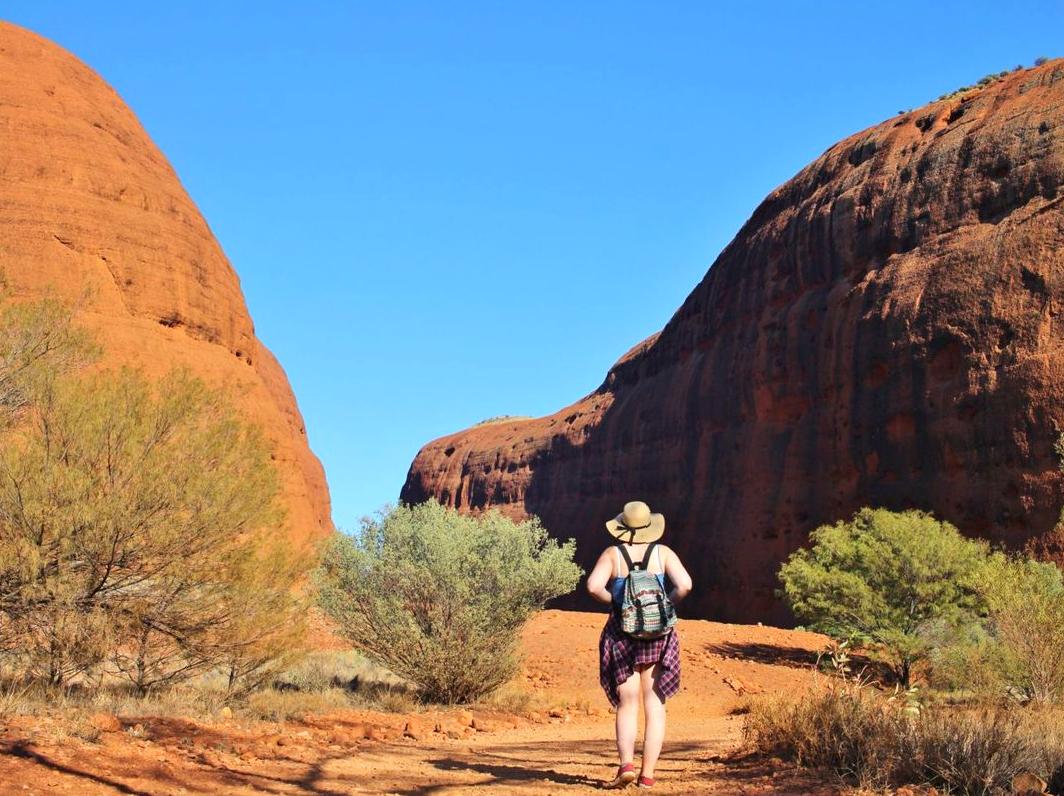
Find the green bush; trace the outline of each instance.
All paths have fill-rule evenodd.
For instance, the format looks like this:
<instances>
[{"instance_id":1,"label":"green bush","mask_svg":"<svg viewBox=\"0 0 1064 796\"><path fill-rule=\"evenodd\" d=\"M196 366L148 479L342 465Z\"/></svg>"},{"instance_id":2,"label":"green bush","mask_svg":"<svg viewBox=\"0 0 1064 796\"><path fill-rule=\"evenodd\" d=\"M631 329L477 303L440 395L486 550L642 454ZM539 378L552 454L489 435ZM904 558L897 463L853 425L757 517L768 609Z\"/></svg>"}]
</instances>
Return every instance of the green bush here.
<instances>
[{"instance_id":1,"label":"green bush","mask_svg":"<svg viewBox=\"0 0 1064 796\"><path fill-rule=\"evenodd\" d=\"M986 614L980 621L950 638L936 639L931 657L931 681L936 687L971 696L986 701L1005 697L1040 703L1064 701L1064 577L1055 565L996 553L985 568L980 589L986 603Z\"/></svg>"},{"instance_id":2,"label":"green bush","mask_svg":"<svg viewBox=\"0 0 1064 796\"><path fill-rule=\"evenodd\" d=\"M974 622L985 604L980 592L980 577L989 555L986 543L965 539L954 527L920 511L895 512L868 508L860 510L851 521L820 527L810 535L811 547L794 552L778 573L791 609L807 626L838 639L856 639L886 662L905 686L909 685L913 664L925 660L932 650L931 631L961 628Z\"/></svg>"},{"instance_id":3,"label":"green bush","mask_svg":"<svg viewBox=\"0 0 1064 796\"><path fill-rule=\"evenodd\" d=\"M16 419L59 377L96 358L98 349L87 333L75 325L73 309L53 298L37 302L4 302L0 307L0 428Z\"/></svg>"},{"instance_id":4,"label":"green bush","mask_svg":"<svg viewBox=\"0 0 1064 796\"><path fill-rule=\"evenodd\" d=\"M995 556L993 563L987 568L984 587L988 608L989 631L999 644L1001 667L1011 686L1025 697L1038 702L1054 702L1064 699L1064 577L1056 565L1026 559Z\"/></svg>"},{"instance_id":5,"label":"green bush","mask_svg":"<svg viewBox=\"0 0 1064 796\"><path fill-rule=\"evenodd\" d=\"M929 684L938 691L950 694L952 698L969 699L979 702L993 702L1009 694L1009 678L1004 665L1005 655L1000 643L990 632L986 622L978 622L943 636L932 636L928 676Z\"/></svg>"},{"instance_id":6,"label":"green bush","mask_svg":"<svg viewBox=\"0 0 1064 796\"><path fill-rule=\"evenodd\" d=\"M575 548L572 540L562 544L550 539L537 519L514 523L494 510L478 516L463 515L432 501L414 506L400 506L374 519L367 519L356 536L337 535L328 548L318 577L321 606L338 623L341 633L370 658L417 685L427 700L448 703L467 702L490 692L511 678L517 667L516 649L521 627L547 600L573 590L582 572L572 560Z\"/></svg>"},{"instance_id":7,"label":"green bush","mask_svg":"<svg viewBox=\"0 0 1064 796\"><path fill-rule=\"evenodd\" d=\"M100 371L82 377L73 371L95 353L90 339L73 325L71 311L55 302L0 307L0 647L20 674L44 680L52 686L96 685L105 674L127 679L140 693L179 682L215 667L225 668L233 691L261 683L280 662L290 658L301 628L302 611L292 589L310 563L288 543L276 499L277 479L264 437L241 419L225 395L184 372L174 372L155 385L134 370Z\"/></svg>"}]
</instances>

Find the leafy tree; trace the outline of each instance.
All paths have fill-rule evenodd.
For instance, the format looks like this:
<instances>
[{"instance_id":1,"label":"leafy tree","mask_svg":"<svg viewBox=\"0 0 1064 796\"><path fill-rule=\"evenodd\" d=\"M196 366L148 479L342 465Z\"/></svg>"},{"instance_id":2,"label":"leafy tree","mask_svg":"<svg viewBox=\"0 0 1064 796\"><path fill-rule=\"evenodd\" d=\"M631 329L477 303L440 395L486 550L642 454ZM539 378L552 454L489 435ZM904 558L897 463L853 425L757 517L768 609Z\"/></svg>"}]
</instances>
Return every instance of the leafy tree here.
<instances>
[{"instance_id":1,"label":"leafy tree","mask_svg":"<svg viewBox=\"0 0 1064 796\"><path fill-rule=\"evenodd\" d=\"M519 631L532 614L548 600L573 590L582 572L572 560L575 549L572 539L562 544L551 539L537 519L515 523L494 510L478 516L464 515L434 502L417 505L397 507L375 519L366 519L356 537L338 535L328 548L319 574L320 600L325 611L338 623L341 633L376 662L418 685L427 699L446 703L465 702L487 693L506 682L516 672Z\"/></svg>"},{"instance_id":2,"label":"leafy tree","mask_svg":"<svg viewBox=\"0 0 1064 796\"><path fill-rule=\"evenodd\" d=\"M8 424L33 403L35 397L57 378L96 358L99 350L88 334L74 323L74 309L58 300L47 299L33 302L6 302L0 306L0 426Z\"/></svg>"},{"instance_id":3,"label":"leafy tree","mask_svg":"<svg viewBox=\"0 0 1064 796\"><path fill-rule=\"evenodd\" d=\"M1056 565L1019 557L996 555L984 573L983 589L987 602L990 634L997 642L997 661L1005 680L1029 698L1039 702L1051 702L1064 699L1064 576Z\"/></svg>"},{"instance_id":4,"label":"leafy tree","mask_svg":"<svg viewBox=\"0 0 1064 796\"><path fill-rule=\"evenodd\" d=\"M961 626L973 622L983 606L979 579L989 555L986 543L965 539L955 527L920 511L895 512L864 508L849 521L820 527L810 535L811 546L794 553L779 571L784 593L794 613L813 628L837 638L855 638L877 651L905 686L909 685L913 664L926 658L930 650L929 630Z\"/></svg>"},{"instance_id":5,"label":"leafy tree","mask_svg":"<svg viewBox=\"0 0 1064 796\"><path fill-rule=\"evenodd\" d=\"M313 550L293 551L288 539L276 536L271 539L259 539L252 554L244 558L232 579L227 598L232 614L231 621L217 629L214 644L222 653L221 663L227 676L227 688L230 696L241 696L264 685L304 655L309 603L306 586L306 575L312 568Z\"/></svg>"},{"instance_id":6,"label":"leafy tree","mask_svg":"<svg viewBox=\"0 0 1064 796\"><path fill-rule=\"evenodd\" d=\"M295 577L289 562L276 563L269 584L248 563L260 559L256 551L282 531L281 517L276 504L276 476L262 435L239 419L223 395L184 372L173 373L155 387L135 371L100 372L86 378L58 378L39 394L25 422L16 425L0 442L0 612L33 671L57 686L99 666L105 658L141 691L187 678L253 645L255 636L292 619L287 607ZM247 583L254 581L265 589L260 601L246 599ZM248 625L264 625L251 634Z\"/></svg>"}]
</instances>

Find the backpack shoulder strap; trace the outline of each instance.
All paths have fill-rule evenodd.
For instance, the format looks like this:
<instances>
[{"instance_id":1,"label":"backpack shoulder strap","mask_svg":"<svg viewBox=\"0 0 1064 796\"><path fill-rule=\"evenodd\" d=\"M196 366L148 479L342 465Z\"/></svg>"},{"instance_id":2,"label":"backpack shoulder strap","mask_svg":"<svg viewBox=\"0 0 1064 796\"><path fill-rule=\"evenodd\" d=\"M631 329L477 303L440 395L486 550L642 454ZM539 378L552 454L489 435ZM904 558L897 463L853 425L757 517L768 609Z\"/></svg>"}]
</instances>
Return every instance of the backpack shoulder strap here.
<instances>
[{"instance_id":1,"label":"backpack shoulder strap","mask_svg":"<svg viewBox=\"0 0 1064 796\"><path fill-rule=\"evenodd\" d=\"M648 545L641 563L641 569L644 571L649 571L649 564L652 555L657 548L657 542L653 542ZM659 561L660 563L660 556Z\"/></svg>"},{"instance_id":2,"label":"backpack shoulder strap","mask_svg":"<svg viewBox=\"0 0 1064 796\"><path fill-rule=\"evenodd\" d=\"M616 546L619 550L629 570L629 573L636 568L626 548L623 544L617 544Z\"/></svg>"}]
</instances>

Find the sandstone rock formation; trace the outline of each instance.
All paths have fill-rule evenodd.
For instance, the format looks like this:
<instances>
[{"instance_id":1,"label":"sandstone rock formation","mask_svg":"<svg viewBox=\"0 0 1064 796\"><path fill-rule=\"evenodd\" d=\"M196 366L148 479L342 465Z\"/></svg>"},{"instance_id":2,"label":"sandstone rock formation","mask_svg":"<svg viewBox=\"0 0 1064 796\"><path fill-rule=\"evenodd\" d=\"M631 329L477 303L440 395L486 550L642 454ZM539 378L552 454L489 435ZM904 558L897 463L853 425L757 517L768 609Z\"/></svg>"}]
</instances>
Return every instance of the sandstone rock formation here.
<instances>
[{"instance_id":1,"label":"sandstone rock formation","mask_svg":"<svg viewBox=\"0 0 1064 796\"><path fill-rule=\"evenodd\" d=\"M18 298L52 293L75 299L89 290L84 319L100 336L108 363L136 364L155 376L181 364L212 382L233 388L250 418L264 427L274 442L289 523L297 540L319 537L331 527L328 493L322 468L307 445L303 422L284 372L268 350L256 339L236 274L168 162L121 99L103 80L68 52L29 31L0 22L0 264L9 292Z\"/></svg>"},{"instance_id":2,"label":"sandstone rock formation","mask_svg":"<svg viewBox=\"0 0 1064 796\"><path fill-rule=\"evenodd\" d=\"M861 505L926 508L973 534L1064 561L1064 538L1053 530L1061 507L1060 476L1053 444L1064 423L1064 332L1058 318L1064 297L1064 65L1058 60L889 120L839 142L764 200L663 330L622 357L596 392L550 417L478 427L431 442L416 456L401 496L406 502L431 498L471 511L494 505L511 514L537 513L557 537L575 536L585 566L605 542L601 525L628 499L643 499L668 517L668 540L686 558L697 580L690 613L722 619L787 621L774 592L777 565L819 524L847 517Z\"/></svg>"}]
</instances>

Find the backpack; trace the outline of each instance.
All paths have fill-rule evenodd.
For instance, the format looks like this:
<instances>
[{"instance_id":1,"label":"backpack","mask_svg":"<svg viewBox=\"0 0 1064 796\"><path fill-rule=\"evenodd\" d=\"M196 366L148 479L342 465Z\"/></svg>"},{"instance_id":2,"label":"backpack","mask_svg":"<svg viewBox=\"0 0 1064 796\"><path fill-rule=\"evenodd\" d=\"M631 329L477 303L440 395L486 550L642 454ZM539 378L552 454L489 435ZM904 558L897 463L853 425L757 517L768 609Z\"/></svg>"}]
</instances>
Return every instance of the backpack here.
<instances>
[{"instance_id":1,"label":"backpack","mask_svg":"<svg viewBox=\"0 0 1064 796\"><path fill-rule=\"evenodd\" d=\"M652 543L647 546L642 562L634 564L624 544L617 545L629 569L620 610L620 621L623 632L637 639L655 639L666 635L676 623L677 619L675 608L661 584L657 575L648 571L648 565L657 543Z\"/></svg>"}]
</instances>

